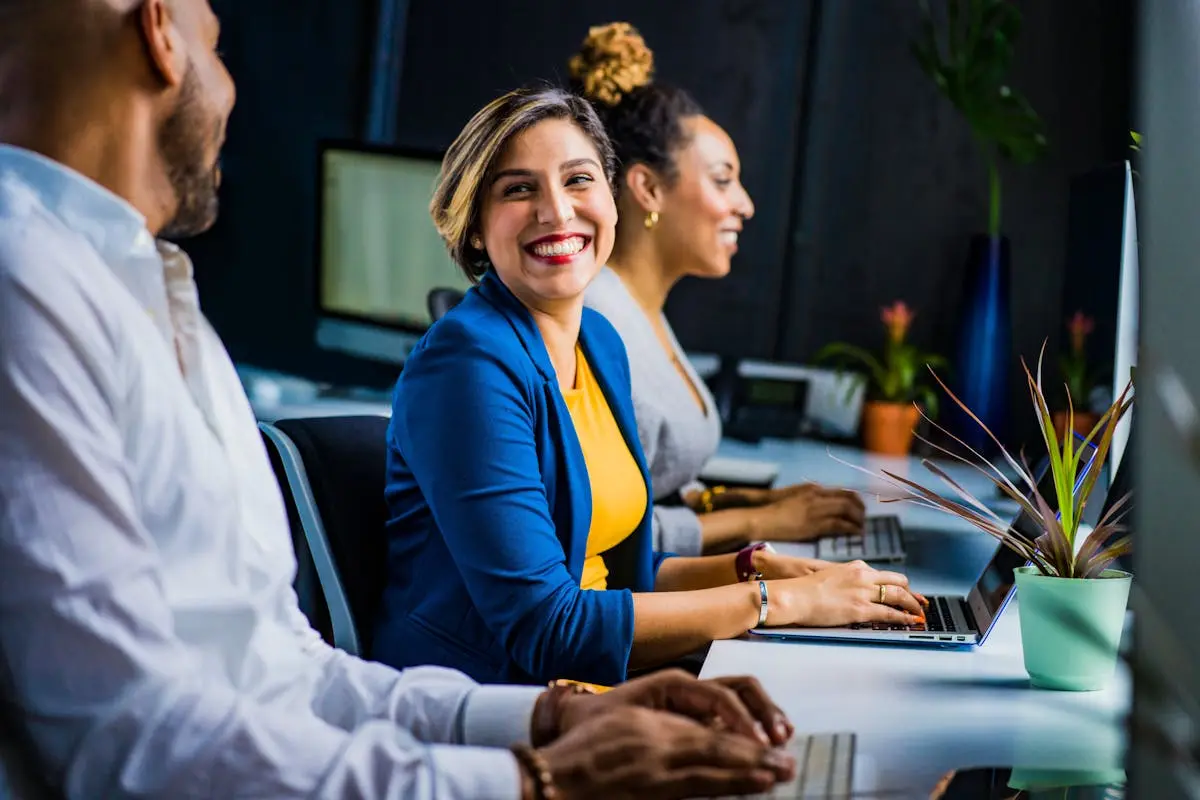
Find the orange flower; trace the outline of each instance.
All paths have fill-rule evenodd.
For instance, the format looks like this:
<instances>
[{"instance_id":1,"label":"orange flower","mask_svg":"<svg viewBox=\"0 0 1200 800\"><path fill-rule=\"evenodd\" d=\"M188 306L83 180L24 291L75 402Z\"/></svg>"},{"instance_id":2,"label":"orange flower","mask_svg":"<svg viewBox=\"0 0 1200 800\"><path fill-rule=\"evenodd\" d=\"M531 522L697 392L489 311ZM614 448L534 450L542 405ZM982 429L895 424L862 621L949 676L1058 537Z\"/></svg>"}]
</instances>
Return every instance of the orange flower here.
<instances>
[{"instance_id":1,"label":"orange flower","mask_svg":"<svg viewBox=\"0 0 1200 800\"><path fill-rule=\"evenodd\" d=\"M1072 352L1078 354L1083 353L1087 336L1094 331L1094 320L1079 310L1067 321L1067 328L1070 334Z\"/></svg>"},{"instance_id":2,"label":"orange flower","mask_svg":"<svg viewBox=\"0 0 1200 800\"><path fill-rule=\"evenodd\" d=\"M895 343L903 342L910 326L916 315L903 301L895 301L891 306L881 308L880 318L888 330L889 339Z\"/></svg>"}]
</instances>

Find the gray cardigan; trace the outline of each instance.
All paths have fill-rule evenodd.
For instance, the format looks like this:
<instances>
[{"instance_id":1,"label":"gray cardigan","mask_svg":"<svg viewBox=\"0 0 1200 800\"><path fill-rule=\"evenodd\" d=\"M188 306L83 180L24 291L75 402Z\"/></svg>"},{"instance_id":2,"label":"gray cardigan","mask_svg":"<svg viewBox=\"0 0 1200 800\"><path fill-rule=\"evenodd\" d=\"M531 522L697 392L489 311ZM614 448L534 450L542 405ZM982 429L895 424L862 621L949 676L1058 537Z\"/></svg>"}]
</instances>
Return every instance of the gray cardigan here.
<instances>
[{"instance_id":1,"label":"gray cardigan","mask_svg":"<svg viewBox=\"0 0 1200 800\"><path fill-rule=\"evenodd\" d=\"M615 273L605 267L590 285L585 296L586 305L602 313L613 325L623 339L630 364L633 400L640 440L649 466L655 501L696 486L703 465L715 454L721 437L721 426L714 401L706 385L693 369L664 317L664 321L675 355L704 400L705 410L701 410L667 353L662 347L647 317ZM702 535L700 521L694 512L684 506L667 506L655 504L653 518L653 543L656 550L690 556L701 555Z\"/></svg>"}]
</instances>

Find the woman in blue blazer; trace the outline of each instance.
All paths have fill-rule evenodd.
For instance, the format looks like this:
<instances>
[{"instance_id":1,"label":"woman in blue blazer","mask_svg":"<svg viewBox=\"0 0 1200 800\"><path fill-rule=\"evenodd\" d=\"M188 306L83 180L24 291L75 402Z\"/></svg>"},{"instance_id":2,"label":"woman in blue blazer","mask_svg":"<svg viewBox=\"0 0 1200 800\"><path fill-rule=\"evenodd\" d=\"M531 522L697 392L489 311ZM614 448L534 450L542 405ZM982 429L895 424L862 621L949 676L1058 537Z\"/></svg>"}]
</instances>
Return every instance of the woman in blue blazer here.
<instances>
[{"instance_id":1,"label":"woman in blue blazer","mask_svg":"<svg viewBox=\"0 0 1200 800\"><path fill-rule=\"evenodd\" d=\"M833 566L749 548L736 555L689 558L654 555L650 545L650 484L632 410L629 365L619 336L602 316L583 307L584 291L611 251L616 221L612 148L589 102L558 90L511 92L478 112L448 151L431 208L435 222L456 262L479 283L426 335L410 355L396 387L388 436L388 580L374 642L374 658L399 667L434 664L457 668L484 682L541 682L561 678L611 684L623 680L631 667L650 667L681 656L716 638L730 638L758 625L839 624L880 619L909 624L922 613L903 576L857 564Z\"/></svg>"}]
</instances>

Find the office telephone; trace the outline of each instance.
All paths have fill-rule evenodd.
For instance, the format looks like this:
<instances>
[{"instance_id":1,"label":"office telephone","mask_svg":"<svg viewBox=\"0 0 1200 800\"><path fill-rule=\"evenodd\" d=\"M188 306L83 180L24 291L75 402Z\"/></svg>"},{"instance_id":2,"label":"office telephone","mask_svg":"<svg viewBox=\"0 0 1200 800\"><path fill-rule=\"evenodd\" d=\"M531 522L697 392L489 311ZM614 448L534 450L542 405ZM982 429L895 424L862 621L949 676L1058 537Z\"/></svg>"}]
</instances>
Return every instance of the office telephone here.
<instances>
[{"instance_id":1,"label":"office telephone","mask_svg":"<svg viewBox=\"0 0 1200 800\"><path fill-rule=\"evenodd\" d=\"M804 426L808 392L808 381L783 369L724 358L718 370L708 380L726 436L743 441L756 442L763 438L794 439L801 435Z\"/></svg>"}]
</instances>

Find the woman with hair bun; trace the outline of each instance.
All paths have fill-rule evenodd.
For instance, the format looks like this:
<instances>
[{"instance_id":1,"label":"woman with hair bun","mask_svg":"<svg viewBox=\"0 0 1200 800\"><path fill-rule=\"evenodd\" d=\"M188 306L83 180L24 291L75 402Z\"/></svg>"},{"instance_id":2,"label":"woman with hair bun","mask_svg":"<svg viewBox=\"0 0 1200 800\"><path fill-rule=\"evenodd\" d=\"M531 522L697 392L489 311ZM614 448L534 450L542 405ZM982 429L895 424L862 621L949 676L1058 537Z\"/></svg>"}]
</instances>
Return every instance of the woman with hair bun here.
<instances>
[{"instance_id":1,"label":"woman with hair bun","mask_svg":"<svg viewBox=\"0 0 1200 800\"><path fill-rule=\"evenodd\" d=\"M671 289L684 275L718 279L728 274L743 226L754 215L754 204L740 181L740 161L732 140L684 89L653 81L653 55L634 26L619 22L593 28L568 66L574 90L591 102L604 122L619 162L616 180L618 222L612 254L584 297L587 305L605 315L621 335L629 357L636 422L650 469L655 498L652 535L656 549L687 555L727 552L757 540L807 540L830 534L862 532L865 506L855 493L808 484L773 490L706 488L697 483L701 468L716 452L722 428L712 396L689 363L662 310Z\"/></svg>"}]
</instances>

